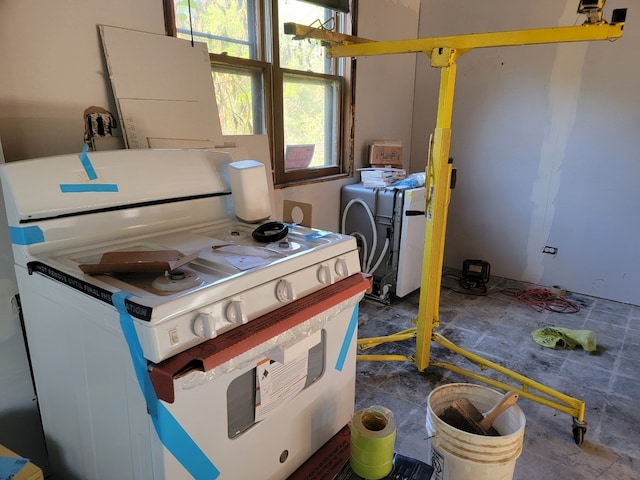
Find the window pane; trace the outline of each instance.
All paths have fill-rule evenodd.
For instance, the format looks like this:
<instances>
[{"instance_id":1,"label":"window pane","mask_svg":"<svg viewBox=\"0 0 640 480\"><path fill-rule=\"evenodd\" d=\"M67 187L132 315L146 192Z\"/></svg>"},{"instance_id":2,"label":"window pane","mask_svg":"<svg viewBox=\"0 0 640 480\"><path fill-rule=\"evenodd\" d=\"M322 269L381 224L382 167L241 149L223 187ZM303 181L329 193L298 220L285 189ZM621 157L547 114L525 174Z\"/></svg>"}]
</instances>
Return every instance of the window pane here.
<instances>
[{"instance_id":1,"label":"window pane","mask_svg":"<svg viewBox=\"0 0 640 480\"><path fill-rule=\"evenodd\" d=\"M191 0L190 5L188 0L174 0L177 32L177 37L191 40L192 28L193 30L193 40L207 43L209 52L256 60L257 56L255 0L215 0L203 1Z\"/></svg>"},{"instance_id":2,"label":"window pane","mask_svg":"<svg viewBox=\"0 0 640 480\"><path fill-rule=\"evenodd\" d=\"M284 79L284 133L285 153L289 153L288 159L285 155L285 170L289 170L308 167L312 168L338 165L339 120L338 115L338 100L340 96L340 81L299 75L285 74ZM305 164L305 153L310 156Z\"/></svg>"},{"instance_id":3,"label":"window pane","mask_svg":"<svg viewBox=\"0 0 640 480\"><path fill-rule=\"evenodd\" d=\"M223 135L240 135L263 134L265 130L262 72L261 71L212 65L212 72L216 93L216 98Z\"/></svg>"},{"instance_id":4,"label":"window pane","mask_svg":"<svg viewBox=\"0 0 640 480\"><path fill-rule=\"evenodd\" d=\"M284 68L319 73L331 74L332 63L330 59L326 58L325 49L321 46L319 41L313 40L308 41L302 40L294 40L293 35L284 35L284 23L295 23L312 26L319 28L325 24L327 29L334 29L334 11L296 0L278 0L280 56L280 66Z\"/></svg>"}]
</instances>

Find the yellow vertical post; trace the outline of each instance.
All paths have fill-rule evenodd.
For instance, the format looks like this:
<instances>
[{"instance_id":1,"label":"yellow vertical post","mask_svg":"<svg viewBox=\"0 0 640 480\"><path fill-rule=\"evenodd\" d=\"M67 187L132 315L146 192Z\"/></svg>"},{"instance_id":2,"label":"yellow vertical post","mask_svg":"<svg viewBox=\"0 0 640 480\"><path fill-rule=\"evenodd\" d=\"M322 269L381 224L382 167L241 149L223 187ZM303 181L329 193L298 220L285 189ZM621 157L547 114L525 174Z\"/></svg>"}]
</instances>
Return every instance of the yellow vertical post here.
<instances>
[{"instance_id":1,"label":"yellow vertical post","mask_svg":"<svg viewBox=\"0 0 640 480\"><path fill-rule=\"evenodd\" d=\"M450 189L452 166L449 162L451 127L456 70L456 50L451 48L435 48L431 53L431 66L441 68L438 110L430 160L430 164L426 166L426 178L427 198L425 211L426 223L422 276L416 331L416 348L415 363L419 371L424 370L429 364L431 342L433 329L439 325L439 301L443 263L446 226Z\"/></svg>"}]
</instances>

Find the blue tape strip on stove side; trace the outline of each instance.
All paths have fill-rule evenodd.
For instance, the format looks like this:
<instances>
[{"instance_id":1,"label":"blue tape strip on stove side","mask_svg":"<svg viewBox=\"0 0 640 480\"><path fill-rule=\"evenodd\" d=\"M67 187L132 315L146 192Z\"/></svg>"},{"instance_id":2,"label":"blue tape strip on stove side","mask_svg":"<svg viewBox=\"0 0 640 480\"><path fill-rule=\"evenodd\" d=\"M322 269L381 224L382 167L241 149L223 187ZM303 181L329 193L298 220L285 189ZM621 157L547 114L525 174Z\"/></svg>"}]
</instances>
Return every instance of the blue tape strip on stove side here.
<instances>
[{"instance_id":1,"label":"blue tape strip on stove side","mask_svg":"<svg viewBox=\"0 0 640 480\"><path fill-rule=\"evenodd\" d=\"M356 303L353 311L352 316L346 330L345 335L338 358L336 362L335 369L342 372L350 346L355 333L358 322L359 310L359 304Z\"/></svg>"},{"instance_id":2,"label":"blue tape strip on stove side","mask_svg":"<svg viewBox=\"0 0 640 480\"><path fill-rule=\"evenodd\" d=\"M90 181L91 180L96 180L98 177L97 173L96 173L90 160L87 153L88 151L88 144L85 143L83 147L82 153L80 155L80 159L84 169Z\"/></svg>"},{"instance_id":3,"label":"blue tape strip on stove side","mask_svg":"<svg viewBox=\"0 0 640 480\"><path fill-rule=\"evenodd\" d=\"M60 184L60 189L62 193L94 192L118 192L118 184Z\"/></svg>"},{"instance_id":4,"label":"blue tape strip on stove side","mask_svg":"<svg viewBox=\"0 0 640 480\"><path fill-rule=\"evenodd\" d=\"M157 397L147 370L147 363L144 357L141 345L137 336L132 318L126 310L125 300L132 295L125 292L118 292L113 294L113 303L120 315L120 324L128 346L138 382L143 394L155 429L162 443L167 449L184 467L195 480L215 480L221 474L200 448Z\"/></svg>"},{"instance_id":5,"label":"blue tape strip on stove side","mask_svg":"<svg viewBox=\"0 0 640 480\"><path fill-rule=\"evenodd\" d=\"M82 183L78 184L60 184L60 189L62 193L100 192L118 192L118 184ZM98 176L88 156L88 145L85 144L82 151L79 155L80 161L89 180L93 181L98 179Z\"/></svg>"},{"instance_id":6,"label":"blue tape strip on stove side","mask_svg":"<svg viewBox=\"0 0 640 480\"><path fill-rule=\"evenodd\" d=\"M18 245L29 245L44 242L44 234L42 230L37 226L21 227L10 226L9 228L10 238L12 243Z\"/></svg>"}]
</instances>

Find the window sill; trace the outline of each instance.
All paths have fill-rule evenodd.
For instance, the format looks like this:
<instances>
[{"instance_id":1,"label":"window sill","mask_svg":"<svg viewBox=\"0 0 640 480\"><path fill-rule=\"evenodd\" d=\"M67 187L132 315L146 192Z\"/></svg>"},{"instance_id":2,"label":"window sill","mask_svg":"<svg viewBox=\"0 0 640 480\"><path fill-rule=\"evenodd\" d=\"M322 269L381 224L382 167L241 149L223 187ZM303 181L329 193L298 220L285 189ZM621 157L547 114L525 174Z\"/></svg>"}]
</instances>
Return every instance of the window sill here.
<instances>
[{"instance_id":1,"label":"window sill","mask_svg":"<svg viewBox=\"0 0 640 480\"><path fill-rule=\"evenodd\" d=\"M276 189L282 189L301 186L311 184L326 182L344 179L346 179L354 176L347 173L343 173L334 175L333 175L310 179L306 179L297 181L290 182L283 184L275 184L274 187Z\"/></svg>"}]
</instances>

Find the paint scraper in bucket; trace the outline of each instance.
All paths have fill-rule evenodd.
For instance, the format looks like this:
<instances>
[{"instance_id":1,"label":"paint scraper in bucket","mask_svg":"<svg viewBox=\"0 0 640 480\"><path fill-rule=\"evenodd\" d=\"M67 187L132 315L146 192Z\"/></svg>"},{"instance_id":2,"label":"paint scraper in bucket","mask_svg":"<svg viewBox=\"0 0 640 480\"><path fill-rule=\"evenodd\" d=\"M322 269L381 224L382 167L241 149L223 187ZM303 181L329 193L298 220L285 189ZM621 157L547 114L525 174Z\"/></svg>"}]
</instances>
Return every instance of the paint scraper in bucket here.
<instances>
[{"instance_id":1,"label":"paint scraper in bucket","mask_svg":"<svg viewBox=\"0 0 640 480\"><path fill-rule=\"evenodd\" d=\"M500 414L516 403L519 397L519 392L515 391L509 391L503 395L493 408L483 414L477 408L469 399L465 398L456 399L441 417L444 421L453 426L469 433L488 436L499 436L500 434L493 426L494 422Z\"/></svg>"}]
</instances>

